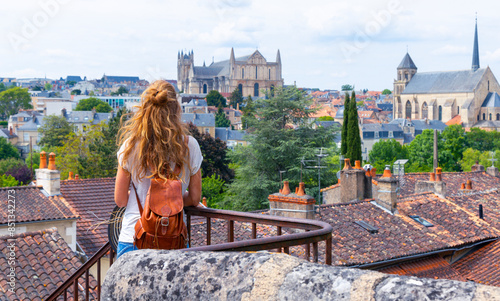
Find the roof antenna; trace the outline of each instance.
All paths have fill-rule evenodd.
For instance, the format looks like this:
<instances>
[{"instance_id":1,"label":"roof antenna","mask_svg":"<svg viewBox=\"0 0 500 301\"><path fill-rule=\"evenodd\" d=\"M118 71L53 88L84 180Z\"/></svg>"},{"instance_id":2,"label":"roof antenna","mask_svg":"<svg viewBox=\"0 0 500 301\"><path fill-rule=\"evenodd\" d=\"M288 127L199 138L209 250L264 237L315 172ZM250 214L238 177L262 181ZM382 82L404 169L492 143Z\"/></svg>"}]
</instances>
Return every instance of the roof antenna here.
<instances>
[{"instance_id":1,"label":"roof antenna","mask_svg":"<svg viewBox=\"0 0 500 301\"><path fill-rule=\"evenodd\" d=\"M283 188L282 181L282 174L286 172L286 170L282 171L281 170L279 171L280 175L280 190L282 186Z\"/></svg>"}]
</instances>

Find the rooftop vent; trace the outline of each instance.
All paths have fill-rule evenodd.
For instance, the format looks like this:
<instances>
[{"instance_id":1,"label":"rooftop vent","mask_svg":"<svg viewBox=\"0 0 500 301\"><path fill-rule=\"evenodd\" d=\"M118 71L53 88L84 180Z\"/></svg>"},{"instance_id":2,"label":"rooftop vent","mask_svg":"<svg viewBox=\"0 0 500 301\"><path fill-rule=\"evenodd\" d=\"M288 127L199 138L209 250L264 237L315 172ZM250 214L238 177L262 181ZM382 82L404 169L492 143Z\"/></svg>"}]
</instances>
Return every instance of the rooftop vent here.
<instances>
[{"instance_id":1,"label":"rooftop vent","mask_svg":"<svg viewBox=\"0 0 500 301\"><path fill-rule=\"evenodd\" d=\"M369 232L373 234L374 233L378 233L378 228L371 225L363 221L355 221L354 223L360 226Z\"/></svg>"},{"instance_id":2,"label":"rooftop vent","mask_svg":"<svg viewBox=\"0 0 500 301\"><path fill-rule=\"evenodd\" d=\"M426 227L433 227L434 225L426 220L417 215L411 215L408 217L412 218L412 219Z\"/></svg>"}]
</instances>

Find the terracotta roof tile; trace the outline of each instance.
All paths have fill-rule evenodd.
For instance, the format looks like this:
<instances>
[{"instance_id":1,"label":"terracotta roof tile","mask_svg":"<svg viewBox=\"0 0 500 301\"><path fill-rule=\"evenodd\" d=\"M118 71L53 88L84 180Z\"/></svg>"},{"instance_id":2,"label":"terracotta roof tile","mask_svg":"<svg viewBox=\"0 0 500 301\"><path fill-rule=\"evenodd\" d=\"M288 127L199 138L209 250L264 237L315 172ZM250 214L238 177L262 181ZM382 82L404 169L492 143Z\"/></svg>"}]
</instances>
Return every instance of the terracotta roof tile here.
<instances>
[{"instance_id":1,"label":"terracotta roof tile","mask_svg":"<svg viewBox=\"0 0 500 301\"><path fill-rule=\"evenodd\" d=\"M500 240L497 240L488 244L482 248L465 256L456 262L452 264L452 267L457 270L469 280L480 283L489 285L500 286Z\"/></svg>"},{"instance_id":2,"label":"terracotta roof tile","mask_svg":"<svg viewBox=\"0 0 500 301\"><path fill-rule=\"evenodd\" d=\"M444 279L463 281L467 279L456 270L444 259L439 254L415 260L406 262L391 266L378 269L379 272L408 276L413 276L425 278Z\"/></svg>"},{"instance_id":3,"label":"terracotta roof tile","mask_svg":"<svg viewBox=\"0 0 500 301\"><path fill-rule=\"evenodd\" d=\"M2 290L0 294L0 299L19 300L40 300L45 299L61 284L71 276L66 270L79 268L82 264L77 258L75 254L59 234L56 228L51 229L31 232L26 232L12 236L0 236L0 263L2 267L8 267L9 250L7 246L14 242L16 249L15 270L16 268L16 285L15 294L9 291L7 268L0 274L0 284L2 284ZM97 283L91 275L90 282L91 290L91 298L96 299L97 296L95 290ZM52 245L54 249L49 249L45 251L41 249L42 242L46 245ZM68 291L68 296L72 299L72 294ZM80 279L80 283L84 284L84 279ZM81 289L80 295L84 292Z\"/></svg>"},{"instance_id":4,"label":"terracotta roof tile","mask_svg":"<svg viewBox=\"0 0 500 301\"><path fill-rule=\"evenodd\" d=\"M112 210L116 207L114 199L115 178L101 178L99 179L91 179L69 180L61 181L61 193L67 203L77 212L81 219L77 221L77 241L87 256L91 257L96 252L108 241L108 236L107 232L108 226L106 222L110 218Z\"/></svg>"},{"instance_id":5,"label":"terracotta roof tile","mask_svg":"<svg viewBox=\"0 0 500 301\"><path fill-rule=\"evenodd\" d=\"M22 186L16 187L0 188L0 199L5 200L15 200L15 207L16 223L49 220L76 219L78 217L67 204L62 201L59 196L48 197L44 195L39 187L31 186ZM8 223L9 210L2 210L0 214L0 224L4 224Z\"/></svg>"}]
</instances>

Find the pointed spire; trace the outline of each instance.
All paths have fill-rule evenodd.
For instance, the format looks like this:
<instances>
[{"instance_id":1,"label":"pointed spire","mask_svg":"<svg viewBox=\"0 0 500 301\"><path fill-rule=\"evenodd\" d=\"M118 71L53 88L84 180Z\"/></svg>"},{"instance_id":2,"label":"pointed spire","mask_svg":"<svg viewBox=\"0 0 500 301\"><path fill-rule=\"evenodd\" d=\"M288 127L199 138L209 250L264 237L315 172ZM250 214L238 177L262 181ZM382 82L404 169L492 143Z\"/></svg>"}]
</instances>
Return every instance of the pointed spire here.
<instances>
[{"instance_id":1,"label":"pointed spire","mask_svg":"<svg viewBox=\"0 0 500 301\"><path fill-rule=\"evenodd\" d=\"M410 56L408 52L407 52L403 59L399 65L397 69L417 69L417 68Z\"/></svg>"},{"instance_id":2,"label":"pointed spire","mask_svg":"<svg viewBox=\"0 0 500 301\"><path fill-rule=\"evenodd\" d=\"M277 53L276 62L276 63L281 64L280 50L278 49Z\"/></svg>"},{"instance_id":3,"label":"pointed spire","mask_svg":"<svg viewBox=\"0 0 500 301\"><path fill-rule=\"evenodd\" d=\"M231 48L231 52L230 59L231 64L233 64L235 61L234 48Z\"/></svg>"},{"instance_id":4,"label":"pointed spire","mask_svg":"<svg viewBox=\"0 0 500 301\"><path fill-rule=\"evenodd\" d=\"M475 27L474 42L473 50L472 67L472 71L475 71L480 68L479 58L478 41L477 22L477 15L476 17Z\"/></svg>"},{"instance_id":5,"label":"pointed spire","mask_svg":"<svg viewBox=\"0 0 500 301\"><path fill-rule=\"evenodd\" d=\"M178 50L178 59L180 59L180 52Z\"/></svg>"},{"instance_id":6,"label":"pointed spire","mask_svg":"<svg viewBox=\"0 0 500 301\"><path fill-rule=\"evenodd\" d=\"M203 67L206 67L205 61L203 61Z\"/></svg>"}]
</instances>

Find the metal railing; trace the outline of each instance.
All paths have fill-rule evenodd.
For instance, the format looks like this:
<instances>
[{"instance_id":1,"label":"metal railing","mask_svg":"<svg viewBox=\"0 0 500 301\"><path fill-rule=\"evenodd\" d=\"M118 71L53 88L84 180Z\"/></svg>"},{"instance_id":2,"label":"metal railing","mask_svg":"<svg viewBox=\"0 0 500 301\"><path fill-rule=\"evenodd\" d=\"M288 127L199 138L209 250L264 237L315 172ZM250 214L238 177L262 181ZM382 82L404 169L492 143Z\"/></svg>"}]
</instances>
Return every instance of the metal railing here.
<instances>
[{"instance_id":1,"label":"metal railing","mask_svg":"<svg viewBox=\"0 0 500 301\"><path fill-rule=\"evenodd\" d=\"M205 218L206 228L206 245L193 247L183 250L188 251L249 251L276 250L290 254L290 246L305 246L306 259L310 261L311 247L312 243L312 258L314 262L318 262L319 255L318 242L326 241L325 254L325 264L332 265L332 227L328 223L306 219L289 218L253 213L229 211L197 207L184 207L187 218L187 226L191 244L192 217L201 217L200 222ZM84 290L85 300L89 300L90 293L89 282L89 269L97 263L97 286L95 290L97 294L97 300L100 300L101 282L101 265L100 261L109 251L110 267L113 262L114 252L108 241L96 254L83 265L50 296L48 300L55 300L63 294L66 301L69 287L73 287L74 300L78 300L78 279L85 274L85 286ZM227 227L227 242L212 245L212 219L225 220ZM252 227L251 239L235 241L235 222L250 223ZM257 238L257 225L275 226L277 236ZM288 229L296 229L305 231L283 235L283 228Z\"/></svg>"}]
</instances>

